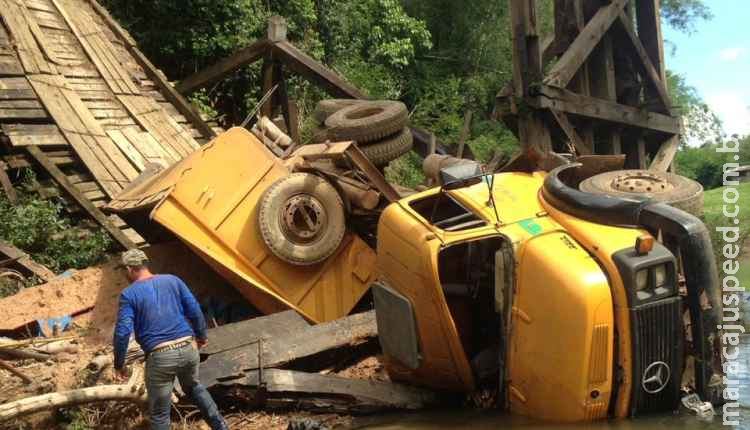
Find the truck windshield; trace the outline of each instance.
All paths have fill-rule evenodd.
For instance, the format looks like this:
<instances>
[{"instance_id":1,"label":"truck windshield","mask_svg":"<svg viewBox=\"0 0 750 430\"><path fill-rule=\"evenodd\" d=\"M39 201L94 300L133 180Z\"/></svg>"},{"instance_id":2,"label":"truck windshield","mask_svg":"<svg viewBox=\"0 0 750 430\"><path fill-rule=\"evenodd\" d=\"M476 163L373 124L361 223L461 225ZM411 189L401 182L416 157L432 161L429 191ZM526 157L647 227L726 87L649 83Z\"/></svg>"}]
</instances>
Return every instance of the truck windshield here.
<instances>
[{"instance_id":1,"label":"truck windshield","mask_svg":"<svg viewBox=\"0 0 750 430\"><path fill-rule=\"evenodd\" d=\"M431 196L411 202L410 206L420 215L436 227L446 231L459 231L486 225L486 222L473 213L467 210L449 195L442 192Z\"/></svg>"}]
</instances>

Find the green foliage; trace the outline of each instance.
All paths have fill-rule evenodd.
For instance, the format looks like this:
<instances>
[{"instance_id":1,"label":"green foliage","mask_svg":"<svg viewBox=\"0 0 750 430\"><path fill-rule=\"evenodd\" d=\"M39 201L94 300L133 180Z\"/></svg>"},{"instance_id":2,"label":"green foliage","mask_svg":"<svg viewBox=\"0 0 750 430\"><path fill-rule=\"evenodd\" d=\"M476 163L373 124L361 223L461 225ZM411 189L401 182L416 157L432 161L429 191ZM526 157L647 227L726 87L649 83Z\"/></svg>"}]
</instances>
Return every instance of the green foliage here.
<instances>
[{"instance_id":1,"label":"green foliage","mask_svg":"<svg viewBox=\"0 0 750 430\"><path fill-rule=\"evenodd\" d=\"M390 163L390 164L385 170L387 180L405 187L412 188L425 183L426 179L421 168L422 161L415 153L409 153Z\"/></svg>"},{"instance_id":2,"label":"green foliage","mask_svg":"<svg viewBox=\"0 0 750 430\"><path fill-rule=\"evenodd\" d=\"M713 16L709 7L705 4L704 0L661 0L662 15L668 24L675 28L684 32L691 33L695 32L696 28L696 23L701 20L710 20Z\"/></svg>"},{"instance_id":3,"label":"green foliage","mask_svg":"<svg viewBox=\"0 0 750 430\"><path fill-rule=\"evenodd\" d=\"M683 76L674 73L668 70L667 75L668 90L674 106L683 117L685 125L685 132L682 138L682 145L713 143L721 142L724 137L722 123L718 117L699 96L695 88L687 84Z\"/></svg>"},{"instance_id":4,"label":"green foliage","mask_svg":"<svg viewBox=\"0 0 750 430\"><path fill-rule=\"evenodd\" d=\"M321 60L372 97L403 100L413 112L412 123L432 130L442 143L449 146L457 142L465 112L470 109L474 115L467 145L482 160L489 160L494 154L513 152L518 142L501 124L490 121L497 92L511 79L512 61L508 2L493 0L454 1L450 0L282 0L273 1L253 0L105 0L105 4L132 33L152 60L174 80L181 79L264 36L268 17L277 13L287 18L290 40L313 57ZM260 65L256 64L238 71L194 98L206 113L219 113L224 126L240 123L260 98ZM680 76L670 75L670 85L675 103L683 109L688 127L686 142L716 142L718 120ZM711 17L704 0L662 0L663 17L671 25L683 31L693 31L696 22ZM290 96L296 100L305 125L304 134L309 135L313 125L304 118L312 112L316 102L326 95L298 77L288 81ZM553 0L536 0L540 41L554 32Z\"/></svg>"},{"instance_id":5,"label":"green foliage","mask_svg":"<svg viewBox=\"0 0 750 430\"><path fill-rule=\"evenodd\" d=\"M60 272L70 268L82 268L102 262L112 245L109 235L102 229L90 230L74 224L62 214L61 204L48 200L44 200L32 194L20 193L18 204L12 205L4 196L0 198L0 237L31 255L33 259L56 272Z\"/></svg>"},{"instance_id":6,"label":"green foliage","mask_svg":"<svg viewBox=\"0 0 750 430\"><path fill-rule=\"evenodd\" d=\"M711 233L714 244L714 250L720 262L724 259L721 255L721 247L723 247L722 239L716 231L716 227L740 227L740 243L747 243L748 237L750 237L750 206L743 204L742 196L746 196L750 195L750 182L746 182L734 187L740 195L741 200L737 203L740 209L740 213L736 218L741 222L735 226L733 219L724 216L723 212L723 208L725 204L723 194L726 187L719 188L709 191L704 194L704 220L708 228ZM743 272L739 278L750 281L750 255L744 253L741 257L744 263L740 263L743 268ZM733 206L728 210L733 211Z\"/></svg>"}]
</instances>

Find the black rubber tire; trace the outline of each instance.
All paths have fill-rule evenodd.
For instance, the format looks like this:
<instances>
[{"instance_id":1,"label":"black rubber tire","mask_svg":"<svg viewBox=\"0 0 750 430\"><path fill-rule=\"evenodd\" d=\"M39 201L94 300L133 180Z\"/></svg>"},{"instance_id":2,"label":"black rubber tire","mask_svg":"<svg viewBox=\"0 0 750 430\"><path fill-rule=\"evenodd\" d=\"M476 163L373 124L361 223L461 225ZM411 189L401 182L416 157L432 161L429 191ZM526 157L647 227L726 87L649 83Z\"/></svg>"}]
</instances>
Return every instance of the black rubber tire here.
<instances>
[{"instance_id":1,"label":"black rubber tire","mask_svg":"<svg viewBox=\"0 0 750 430\"><path fill-rule=\"evenodd\" d=\"M274 255L291 264L305 266L319 263L333 254L342 242L346 230L344 204L336 189L329 182L318 176L307 173L295 173L279 179L267 189L261 199L258 214L258 220L263 240ZM324 212L324 221L319 231L311 240L302 242L289 233L283 225L282 216L287 210L287 203L291 198L314 198Z\"/></svg>"},{"instance_id":2,"label":"black rubber tire","mask_svg":"<svg viewBox=\"0 0 750 430\"><path fill-rule=\"evenodd\" d=\"M404 103L392 101L375 101L366 103L358 104L339 110L327 118L325 122L332 140L343 141L351 140L361 143L379 141L398 132L405 127L408 121L408 111Z\"/></svg>"},{"instance_id":3,"label":"black rubber tire","mask_svg":"<svg viewBox=\"0 0 750 430\"><path fill-rule=\"evenodd\" d=\"M322 125L329 116L341 109L357 104L366 103L366 100L350 99L325 99L318 102L313 113L313 116L317 123Z\"/></svg>"},{"instance_id":4,"label":"black rubber tire","mask_svg":"<svg viewBox=\"0 0 750 430\"><path fill-rule=\"evenodd\" d=\"M380 167L383 166L405 154L411 150L413 146L413 137L409 128L404 128L397 134L383 140L377 142L369 143L359 148L374 166Z\"/></svg>"},{"instance_id":5,"label":"black rubber tire","mask_svg":"<svg viewBox=\"0 0 750 430\"><path fill-rule=\"evenodd\" d=\"M678 175L670 173L639 170L619 170L599 174L588 178L581 182L579 186L580 190L585 192L623 197L646 196L655 201L663 202L689 213L699 217L703 215L703 207L704 201L702 185L694 180ZM650 192L630 192L614 188L613 181L623 175L636 176L644 173L657 176L670 184L672 189L663 192L656 189Z\"/></svg>"}]
</instances>

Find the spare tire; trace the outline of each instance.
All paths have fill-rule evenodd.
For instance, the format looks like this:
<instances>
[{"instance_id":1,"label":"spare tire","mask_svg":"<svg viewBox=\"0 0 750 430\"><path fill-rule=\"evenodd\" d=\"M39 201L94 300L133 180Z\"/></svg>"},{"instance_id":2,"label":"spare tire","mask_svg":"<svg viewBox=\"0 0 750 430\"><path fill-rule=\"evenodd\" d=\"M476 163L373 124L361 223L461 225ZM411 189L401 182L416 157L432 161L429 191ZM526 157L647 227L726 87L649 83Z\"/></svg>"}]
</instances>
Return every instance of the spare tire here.
<instances>
[{"instance_id":1,"label":"spare tire","mask_svg":"<svg viewBox=\"0 0 750 430\"><path fill-rule=\"evenodd\" d=\"M413 137L409 128L404 128L402 131L395 135L380 141L366 144L365 146L359 146L364 155L370 160L372 164L378 167L384 166L403 155L412 149L413 145Z\"/></svg>"},{"instance_id":2,"label":"spare tire","mask_svg":"<svg viewBox=\"0 0 750 430\"><path fill-rule=\"evenodd\" d=\"M367 103L367 100L349 99L325 99L318 102L313 113L314 118L318 124L323 124L328 117L339 110L356 104Z\"/></svg>"},{"instance_id":3,"label":"spare tire","mask_svg":"<svg viewBox=\"0 0 750 430\"><path fill-rule=\"evenodd\" d=\"M331 139L341 141L352 140L360 143L378 141L388 136L395 134L405 127L408 121L408 112L406 107L402 102L386 101L375 101L353 105L337 111L326 119L325 124L328 129Z\"/></svg>"},{"instance_id":4,"label":"spare tire","mask_svg":"<svg viewBox=\"0 0 750 430\"><path fill-rule=\"evenodd\" d=\"M263 240L274 255L289 263L297 265L311 265L321 262L333 254L342 242L346 230L345 221L344 204L336 189L328 182L320 177L307 173L295 173L277 180L265 192L261 199L258 215L258 220Z\"/></svg>"},{"instance_id":5,"label":"spare tire","mask_svg":"<svg viewBox=\"0 0 750 430\"><path fill-rule=\"evenodd\" d=\"M642 170L619 170L599 174L585 179L579 186L581 191L597 194L603 194L621 197L645 196L655 201L663 202L689 213L699 217L703 215L703 188L701 184L691 179L671 173Z\"/></svg>"}]
</instances>

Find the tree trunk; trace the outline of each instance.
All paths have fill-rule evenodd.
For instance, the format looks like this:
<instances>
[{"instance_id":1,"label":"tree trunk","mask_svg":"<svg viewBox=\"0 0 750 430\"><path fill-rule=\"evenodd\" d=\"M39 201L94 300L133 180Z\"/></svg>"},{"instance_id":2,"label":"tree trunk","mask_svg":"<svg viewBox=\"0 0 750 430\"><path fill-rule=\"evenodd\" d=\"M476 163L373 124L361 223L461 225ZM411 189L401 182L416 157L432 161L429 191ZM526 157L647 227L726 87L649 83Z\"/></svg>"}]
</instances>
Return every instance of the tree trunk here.
<instances>
[{"instance_id":1,"label":"tree trunk","mask_svg":"<svg viewBox=\"0 0 750 430\"><path fill-rule=\"evenodd\" d=\"M0 405L0 422L45 410L91 403L107 401L125 401L135 403L145 402L145 388L142 383L142 372L138 369L133 372L129 384L117 385L97 386L74 390L45 394L7 403Z\"/></svg>"}]
</instances>

